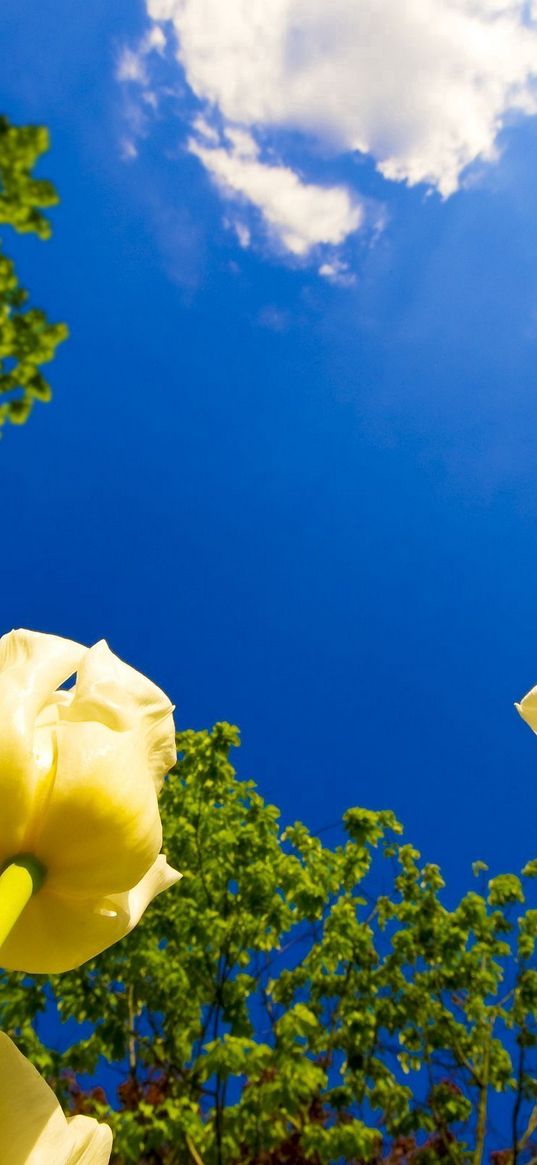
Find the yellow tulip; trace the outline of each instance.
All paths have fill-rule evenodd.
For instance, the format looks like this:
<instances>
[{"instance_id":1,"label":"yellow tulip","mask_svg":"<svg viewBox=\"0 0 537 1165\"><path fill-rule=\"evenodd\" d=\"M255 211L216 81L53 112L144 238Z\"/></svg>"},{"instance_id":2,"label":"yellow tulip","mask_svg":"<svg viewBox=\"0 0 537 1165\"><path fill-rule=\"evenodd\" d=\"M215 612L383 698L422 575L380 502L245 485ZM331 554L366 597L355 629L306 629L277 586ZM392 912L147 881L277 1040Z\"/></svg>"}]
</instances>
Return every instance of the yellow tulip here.
<instances>
[{"instance_id":1,"label":"yellow tulip","mask_svg":"<svg viewBox=\"0 0 537 1165\"><path fill-rule=\"evenodd\" d=\"M163 843L157 793L176 758L173 707L163 692L145 677L118 659L103 641L90 648L56 636L20 630L0 638L0 871L0 964L8 969L37 973L61 972L79 965L123 937L137 923L151 899L180 878L159 852ZM76 673L76 683L66 689L63 685Z\"/></svg>"},{"instance_id":2,"label":"yellow tulip","mask_svg":"<svg viewBox=\"0 0 537 1165\"><path fill-rule=\"evenodd\" d=\"M516 708L522 718L530 727L533 731L537 733L537 687L533 687L527 694L520 703L515 703Z\"/></svg>"},{"instance_id":3,"label":"yellow tulip","mask_svg":"<svg viewBox=\"0 0 537 1165\"><path fill-rule=\"evenodd\" d=\"M109 1127L91 1118L79 1115L69 1119L65 1117L52 1091L33 1066L19 1051L5 1033L0 1033L0 1162L12 1165L105 1165L109 1162L112 1145L112 1134Z\"/></svg>"}]
</instances>

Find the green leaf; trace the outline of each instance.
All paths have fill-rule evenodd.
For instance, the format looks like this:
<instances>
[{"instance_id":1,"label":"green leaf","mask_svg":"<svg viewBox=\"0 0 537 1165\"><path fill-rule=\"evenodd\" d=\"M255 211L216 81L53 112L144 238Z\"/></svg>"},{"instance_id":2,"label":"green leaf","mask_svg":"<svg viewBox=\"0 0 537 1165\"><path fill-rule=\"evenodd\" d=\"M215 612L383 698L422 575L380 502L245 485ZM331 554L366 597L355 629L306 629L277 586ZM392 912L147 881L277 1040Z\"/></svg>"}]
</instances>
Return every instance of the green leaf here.
<instances>
[{"instance_id":1,"label":"green leaf","mask_svg":"<svg viewBox=\"0 0 537 1165\"><path fill-rule=\"evenodd\" d=\"M489 893L488 900L491 905L508 905L516 902L523 903L525 899L520 880L516 875L510 874L504 874L496 877L490 880L488 886Z\"/></svg>"}]
</instances>

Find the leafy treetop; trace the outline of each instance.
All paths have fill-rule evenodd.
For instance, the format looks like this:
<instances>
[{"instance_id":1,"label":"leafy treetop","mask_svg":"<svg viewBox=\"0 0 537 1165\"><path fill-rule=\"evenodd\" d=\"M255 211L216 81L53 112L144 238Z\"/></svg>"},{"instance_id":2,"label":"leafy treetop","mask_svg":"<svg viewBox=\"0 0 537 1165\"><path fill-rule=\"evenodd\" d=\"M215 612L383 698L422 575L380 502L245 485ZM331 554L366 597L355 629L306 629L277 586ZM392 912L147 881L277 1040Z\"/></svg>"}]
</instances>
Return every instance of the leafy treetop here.
<instances>
[{"instance_id":1,"label":"leafy treetop","mask_svg":"<svg viewBox=\"0 0 537 1165\"><path fill-rule=\"evenodd\" d=\"M161 802L166 855L185 875L178 888L154 901L143 922L127 939L77 971L48 982L6 974L0 984L0 1023L62 1092L66 1106L110 1119L115 1131L115 1165L329 1165L340 1162L394 1165L480 1164L489 1152L497 1165L534 1164L533 1130L537 1124L534 1058L537 1030L536 910L526 907L522 880L511 874L488 878L484 863L475 863L476 886L451 910L442 903L444 883L437 865L421 863L419 853L401 838L401 827L392 813L353 807L345 815L342 843L329 847L299 822L281 831L278 810L263 800L252 781L238 780L228 754L239 741L236 729L220 723L210 732L184 732L178 737L179 763L166 783ZM39 1038L52 989L61 1018L91 1025L62 1056ZM117 1071L118 1092L87 1087L87 1078L102 1065L101 1056ZM502 1131L494 1135L490 1118L492 1094L504 1093ZM536 875L537 863L528 864L525 879Z\"/></svg>"},{"instance_id":2,"label":"leafy treetop","mask_svg":"<svg viewBox=\"0 0 537 1165\"><path fill-rule=\"evenodd\" d=\"M19 424L25 422L36 400L47 401L51 398L50 385L40 371L42 365L53 359L57 345L68 335L65 324L51 324L44 312L36 308L27 308L28 293L21 285L12 260L8 258L0 243L0 426L6 421ZM5 116L0 116L0 223L15 229L19 233L35 233L42 239L49 239L51 232L50 222L41 211L58 203L57 193L51 182L33 177L33 168L40 157L49 147L48 131L42 126L13 126Z\"/></svg>"}]
</instances>

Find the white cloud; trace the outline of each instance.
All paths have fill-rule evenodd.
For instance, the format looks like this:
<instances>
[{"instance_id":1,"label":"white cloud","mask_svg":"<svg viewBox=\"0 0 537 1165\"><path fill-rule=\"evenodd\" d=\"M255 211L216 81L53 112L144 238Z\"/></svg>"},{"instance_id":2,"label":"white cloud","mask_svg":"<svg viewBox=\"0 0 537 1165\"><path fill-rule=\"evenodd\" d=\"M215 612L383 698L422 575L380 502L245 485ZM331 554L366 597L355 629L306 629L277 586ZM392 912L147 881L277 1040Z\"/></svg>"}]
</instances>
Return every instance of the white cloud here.
<instances>
[{"instance_id":1,"label":"white cloud","mask_svg":"<svg viewBox=\"0 0 537 1165\"><path fill-rule=\"evenodd\" d=\"M259 211L272 237L294 256L302 257L320 245L338 245L351 233L357 230L363 219L363 209L344 187L335 186L327 187L303 182L293 170L285 166L266 163L260 160L258 147L250 134L243 130L227 129L228 145L215 146L197 138L190 139L189 148L203 163L219 187L231 196L246 199ZM241 243L247 238L243 232Z\"/></svg>"},{"instance_id":2,"label":"white cloud","mask_svg":"<svg viewBox=\"0 0 537 1165\"><path fill-rule=\"evenodd\" d=\"M220 136L217 130L201 115L197 115L193 120L192 127L196 132L199 137L209 144L215 146L219 145L220 141Z\"/></svg>"},{"instance_id":3,"label":"white cloud","mask_svg":"<svg viewBox=\"0 0 537 1165\"><path fill-rule=\"evenodd\" d=\"M326 279L330 282L343 287L349 287L355 284L356 278L350 270L347 263L336 258L331 261L326 261L321 264L318 270L319 275Z\"/></svg>"},{"instance_id":4,"label":"white cloud","mask_svg":"<svg viewBox=\"0 0 537 1165\"><path fill-rule=\"evenodd\" d=\"M349 187L317 176L342 156L367 155L388 182L422 183L445 198L471 179L466 170L474 162L492 162L499 156L498 134L514 117L537 114L537 0L310 0L146 0L150 29L134 47L123 49L116 74L126 85L129 134L122 156L134 158L138 139L147 135L149 109L175 90L154 77L158 56L168 68L167 44L172 48L196 103L190 116L188 147L206 169L226 203L226 220L242 248L255 246L261 229L262 240L300 260L312 262L322 279L349 287L354 281L348 241L366 227L371 240L383 229L383 215ZM300 172L285 153L288 142L299 143ZM179 116L185 117L183 99Z\"/></svg>"},{"instance_id":5,"label":"white cloud","mask_svg":"<svg viewBox=\"0 0 537 1165\"><path fill-rule=\"evenodd\" d=\"M144 85L148 83L148 77L146 63L143 55L137 50L133 50L124 46L119 57L116 70L116 76L119 81L128 82Z\"/></svg>"},{"instance_id":6,"label":"white cloud","mask_svg":"<svg viewBox=\"0 0 537 1165\"><path fill-rule=\"evenodd\" d=\"M132 161L138 157L138 149L135 142L131 139L126 137L120 141L120 147L121 157L126 161Z\"/></svg>"},{"instance_id":7,"label":"white cloud","mask_svg":"<svg viewBox=\"0 0 537 1165\"><path fill-rule=\"evenodd\" d=\"M121 49L116 66L116 78L120 81L133 83L145 87L149 81L147 61L148 56L154 52L162 54L166 46L166 37L161 27L156 24L151 26L147 33L139 41L135 48L125 46Z\"/></svg>"},{"instance_id":8,"label":"white cloud","mask_svg":"<svg viewBox=\"0 0 537 1165\"><path fill-rule=\"evenodd\" d=\"M372 156L380 172L388 179L427 183L447 196L458 188L464 168L477 159L493 160L499 131L512 112L536 113L537 62L536 4L516 0L348 0L239 0L146 0L153 21L172 21L177 36L178 54L193 92L231 124L245 128L289 128L313 136L338 152L359 151Z\"/></svg>"},{"instance_id":9,"label":"white cloud","mask_svg":"<svg viewBox=\"0 0 537 1165\"><path fill-rule=\"evenodd\" d=\"M148 136L155 115L158 109L160 89L150 83L156 54L163 57L167 42L165 33L159 25L152 25L142 37L132 46L123 46L118 55L116 63L116 79L124 85L123 110L123 119L128 132L124 133L119 142L119 150L121 158L130 163L139 157L138 141Z\"/></svg>"},{"instance_id":10,"label":"white cloud","mask_svg":"<svg viewBox=\"0 0 537 1165\"><path fill-rule=\"evenodd\" d=\"M236 237L238 242L242 249L248 249L251 244L251 231L247 224L239 219L235 219L226 217L224 220L224 226L228 229L233 231Z\"/></svg>"},{"instance_id":11,"label":"white cloud","mask_svg":"<svg viewBox=\"0 0 537 1165\"><path fill-rule=\"evenodd\" d=\"M145 52L156 51L161 53L165 50L166 44L166 37L164 31L157 25L153 25L146 36L142 41L142 44Z\"/></svg>"}]
</instances>

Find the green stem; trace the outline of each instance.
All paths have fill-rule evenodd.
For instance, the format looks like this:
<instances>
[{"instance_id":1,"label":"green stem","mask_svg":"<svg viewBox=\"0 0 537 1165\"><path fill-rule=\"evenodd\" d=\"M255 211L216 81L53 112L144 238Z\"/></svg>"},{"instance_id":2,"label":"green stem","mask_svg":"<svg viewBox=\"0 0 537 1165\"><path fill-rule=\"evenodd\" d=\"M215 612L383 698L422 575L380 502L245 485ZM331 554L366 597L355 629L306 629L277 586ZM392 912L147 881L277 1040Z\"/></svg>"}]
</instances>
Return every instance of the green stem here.
<instances>
[{"instance_id":1,"label":"green stem","mask_svg":"<svg viewBox=\"0 0 537 1165\"><path fill-rule=\"evenodd\" d=\"M5 942L32 896L39 890L44 881L45 871L39 862L30 856L21 855L14 858L4 869L0 876L0 950Z\"/></svg>"}]
</instances>

